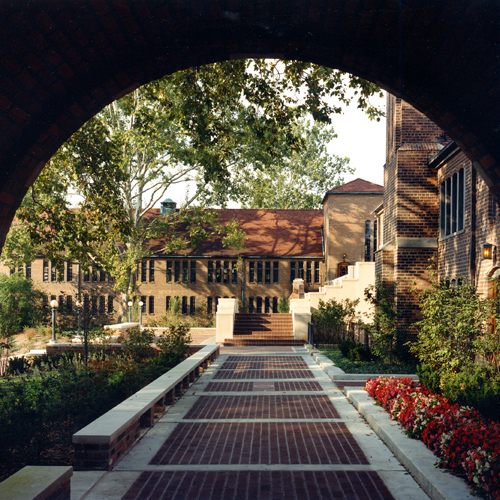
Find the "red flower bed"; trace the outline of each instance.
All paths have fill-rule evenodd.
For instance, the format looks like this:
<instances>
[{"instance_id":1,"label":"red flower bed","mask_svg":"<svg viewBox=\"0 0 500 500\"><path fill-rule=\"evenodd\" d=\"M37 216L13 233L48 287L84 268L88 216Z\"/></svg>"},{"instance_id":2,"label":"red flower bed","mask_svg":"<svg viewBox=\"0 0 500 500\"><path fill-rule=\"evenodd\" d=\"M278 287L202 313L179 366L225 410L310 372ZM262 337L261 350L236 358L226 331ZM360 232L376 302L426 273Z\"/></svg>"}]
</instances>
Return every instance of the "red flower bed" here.
<instances>
[{"instance_id":1,"label":"red flower bed","mask_svg":"<svg viewBox=\"0 0 500 500\"><path fill-rule=\"evenodd\" d=\"M369 395L388 411L392 418L400 422L406 434L413 438L421 439L439 458L439 465L447 468L454 473L466 477L473 490L491 499L500 500L500 424L483 418L476 410L450 403L446 398L432 393L425 388L417 388L411 378L380 377L376 380L368 380L365 387Z\"/></svg>"}]
</instances>

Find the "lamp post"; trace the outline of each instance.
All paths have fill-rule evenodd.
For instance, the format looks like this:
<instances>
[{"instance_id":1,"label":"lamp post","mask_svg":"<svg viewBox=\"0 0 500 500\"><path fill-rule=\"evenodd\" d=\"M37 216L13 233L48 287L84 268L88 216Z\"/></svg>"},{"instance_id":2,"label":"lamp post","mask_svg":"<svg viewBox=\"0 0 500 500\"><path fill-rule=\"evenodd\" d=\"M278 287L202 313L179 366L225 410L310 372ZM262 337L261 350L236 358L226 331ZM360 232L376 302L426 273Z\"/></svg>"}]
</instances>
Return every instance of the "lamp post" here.
<instances>
[{"instance_id":1,"label":"lamp post","mask_svg":"<svg viewBox=\"0 0 500 500\"><path fill-rule=\"evenodd\" d=\"M141 300L139 303L139 319L140 327L142 327L142 308L144 304Z\"/></svg>"},{"instance_id":2,"label":"lamp post","mask_svg":"<svg viewBox=\"0 0 500 500\"><path fill-rule=\"evenodd\" d=\"M50 305L52 309L52 338L49 343L49 344L53 344L58 343L57 339L56 338L55 328L56 318L56 311L58 306L58 302L55 300L50 301Z\"/></svg>"},{"instance_id":3,"label":"lamp post","mask_svg":"<svg viewBox=\"0 0 500 500\"><path fill-rule=\"evenodd\" d=\"M129 312L129 323L133 322L131 321L132 309L133 303L131 300L128 302Z\"/></svg>"}]
</instances>

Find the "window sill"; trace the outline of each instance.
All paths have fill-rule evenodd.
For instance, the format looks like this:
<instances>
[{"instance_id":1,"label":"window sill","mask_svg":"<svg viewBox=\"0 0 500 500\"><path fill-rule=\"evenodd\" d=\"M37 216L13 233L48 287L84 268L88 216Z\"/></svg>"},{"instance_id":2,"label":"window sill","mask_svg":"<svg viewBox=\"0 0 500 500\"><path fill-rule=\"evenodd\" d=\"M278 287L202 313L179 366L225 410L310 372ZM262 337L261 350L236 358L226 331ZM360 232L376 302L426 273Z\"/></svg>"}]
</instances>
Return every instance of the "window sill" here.
<instances>
[{"instance_id":1,"label":"window sill","mask_svg":"<svg viewBox=\"0 0 500 500\"><path fill-rule=\"evenodd\" d=\"M443 237L440 237L438 241L444 241L451 238L459 235L465 233L465 229L463 229L459 231Z\"/></svg>"}]
</instances>

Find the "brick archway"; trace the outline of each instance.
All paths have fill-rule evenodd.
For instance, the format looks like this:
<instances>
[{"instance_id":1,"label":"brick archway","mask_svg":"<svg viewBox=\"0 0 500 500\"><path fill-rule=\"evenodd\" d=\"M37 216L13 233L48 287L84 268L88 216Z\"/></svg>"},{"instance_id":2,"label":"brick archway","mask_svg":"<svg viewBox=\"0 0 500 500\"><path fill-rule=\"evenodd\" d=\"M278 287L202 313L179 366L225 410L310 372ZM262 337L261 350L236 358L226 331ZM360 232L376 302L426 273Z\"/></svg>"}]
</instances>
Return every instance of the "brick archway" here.
<instances>
[{"instance_id":1,"label":"brick archway","mask_svg":"<svg viewBox=\"0 0 500 500\"><path fill-rule=\"evenodd\" d=\"M116 0L10 0L0 4L0 246L4 240L15 212L28 188L57 148L88 119L109 103L141 85L170 72L196 65L234 58L264 56L305 60L345 70L378 83L383 88L405 99L447 131L467 153L488 182L500 193L500 63L500 10L498 2L462 0L403 2L396 0L359 1L355 0L250 0L242 2L227 0Z\"/></svg>"}]
</instances>

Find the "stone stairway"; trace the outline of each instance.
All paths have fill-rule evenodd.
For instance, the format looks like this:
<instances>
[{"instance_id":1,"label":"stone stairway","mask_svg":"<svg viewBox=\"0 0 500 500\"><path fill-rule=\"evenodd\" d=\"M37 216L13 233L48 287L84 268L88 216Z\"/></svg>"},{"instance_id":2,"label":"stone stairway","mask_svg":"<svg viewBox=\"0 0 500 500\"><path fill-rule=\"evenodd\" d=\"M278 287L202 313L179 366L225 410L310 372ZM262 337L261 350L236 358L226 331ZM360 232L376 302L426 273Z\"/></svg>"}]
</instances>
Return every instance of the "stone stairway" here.
<instances>
[{"instance_id":1,"label":"stone stairway","mask_svg":"<svg viewBox=\"0 0 500 500\"><path fill-rule=\"evenodd\" d=\"M293 322L291 314L266 314L250 313L246 314L240 313L236 315L234 329L233 339L225 339L224 346L302 346L305 341L295 339L293 333Z\"/></svg>"}]
</instances>

